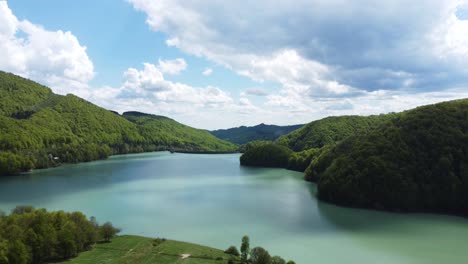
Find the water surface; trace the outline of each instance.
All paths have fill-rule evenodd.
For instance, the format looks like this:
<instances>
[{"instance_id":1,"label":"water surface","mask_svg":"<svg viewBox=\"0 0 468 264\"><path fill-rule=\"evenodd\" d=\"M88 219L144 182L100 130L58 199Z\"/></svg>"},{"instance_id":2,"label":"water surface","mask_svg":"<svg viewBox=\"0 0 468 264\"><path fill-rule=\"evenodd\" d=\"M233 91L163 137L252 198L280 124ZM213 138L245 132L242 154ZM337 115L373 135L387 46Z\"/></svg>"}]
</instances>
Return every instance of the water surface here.
<instances>
[{"instance_id":1,"label":"water surface","mask_svg":"<svg viewBox=\"0 0 468 264\"><path fill-rule=\"evenodd\" d=\"M116 156L107 160L66 166L58 168L38 171L18 177L0 177L0 209L7 211L20 204L28 204L53 210L81 211L103 222L108 220L123 229L123 233L150 236L157 236L203 244L223 249L231 245L239 246L242 235L247 234L251 237L251 246L260 245L266 248L273 254L296 260L298 264L321 263L468 263L468 219L454 217L422 214L395 214L338 207L317 201L315 197L315 185L302 181L302 174L281 169L247 168L239 166L239 154L210 155L172 154L162 152L144 154Z\"/></svg>"}]
</instances>

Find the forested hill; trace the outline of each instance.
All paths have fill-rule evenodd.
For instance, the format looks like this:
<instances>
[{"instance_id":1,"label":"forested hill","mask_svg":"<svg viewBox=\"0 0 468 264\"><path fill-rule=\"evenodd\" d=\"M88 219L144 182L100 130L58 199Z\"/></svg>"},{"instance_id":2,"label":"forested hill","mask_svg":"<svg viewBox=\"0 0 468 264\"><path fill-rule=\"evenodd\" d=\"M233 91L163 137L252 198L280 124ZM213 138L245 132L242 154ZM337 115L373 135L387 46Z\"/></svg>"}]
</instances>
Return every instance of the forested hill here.
<instances>
[{"instance_id":1,"label":"forested hill","mask_svg":"<svg viewBox=\"0 0 468 264\"><path fill-rule=\"evenodd\" d=\"M93 104L73 95L62 96L54 94L49 88L12 74L0 71L0 175L14 174L34 168L45 168L65 163L87 161L105 158L114 154L161 150L171 150L187 152L232 152L237 149L234 144L218 139L206 131L192 128L181 124L171 119L159 116L139 114L129 112L122 116Z\"/></svg>"},{"instance_id":2,"label":"forested hill","mask_svg":"<svg viewBox=\"0 0 468 264\"><path fill-rule=\"evenodd\" d=\"M320 148L326 145L340 141L356 133L364 133L390 119L395 115L393 114L389 114L385 115L363 116L341 116L329 117L319 120L311 122L297 130L281 137L276 141L280 144L286 146L295 151L301 151L313 148Z\"/></svg>"},{"instance_id":3,"label":"forested hill","mask_svg":"<svg viewBox=\"0 0 468 264\"><path fill-rule=\"evenodd\" d=\"M464 99L425 106L401 113L390 121L366 134L357 134L345 140L336 146L323 151L310 165L306 172L306 177L318 182L318 194L321 199L344 205L394 210L442 211L468 214L468 99Z\"/></svg>"},{"instance_id":4,"label":"forested hill","mask_svg":"<svg viewBox=\"0 0 468 264\"><path fill-rule=\"evenodd\" d=\"M240 160L242 165L282 167L305 172L305 179L316 182L320 199L347 206L406 211L445 212L468 215L468 99L464 99L425 106L395 114L366 117L342 117L328 118L310 123L302 128L278 139L275 143L261 142L244 153Z\"/></svg>"},{"instance_id":5,"label":"forested hill","mask_svg":"<svg viewBox=\"0 0 468 264\"><path fill-rule=\"evenodd\" d=\"M272 141L283 135L285 135L293 131L302 127L303 125L282 126L270 125L262 124L250 127L243 126L234 128L226 129L222 129L209 132L219 138L233 143L240 144L244 144L253 141L259 140L263 140Z\"/></svg>"}]
</instances>

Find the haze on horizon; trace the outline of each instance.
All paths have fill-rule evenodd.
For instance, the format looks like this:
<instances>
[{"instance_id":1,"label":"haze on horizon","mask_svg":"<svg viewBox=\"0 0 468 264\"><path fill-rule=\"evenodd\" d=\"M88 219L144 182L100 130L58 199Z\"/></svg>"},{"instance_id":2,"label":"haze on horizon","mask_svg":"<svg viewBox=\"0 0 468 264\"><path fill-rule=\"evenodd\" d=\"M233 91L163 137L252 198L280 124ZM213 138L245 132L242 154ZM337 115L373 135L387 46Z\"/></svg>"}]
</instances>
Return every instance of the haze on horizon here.
<instances>
[{"instance_id":1,"label":"haze on horizon","mask_svg":"<svg viewBox=\"0 0 468 264\"><path fill-rule=\"evenodd\" d=\"M405 110L420 105L468 97L468 0L436 0L407 2L402 0L375 1L309 0L292 0L273 4L269 1L259 0L247 4L236 1L160 0L84 1L68 2L58 0L34 1L20 0L10 1L0 0L0 70L15 73L48 86L60 94L72 93L105 108L121 112L133 110L167 116L197 128L215 129L263 123L283 125L300 124L331 115L374 114Z\"/></svg>"}]
</instances>

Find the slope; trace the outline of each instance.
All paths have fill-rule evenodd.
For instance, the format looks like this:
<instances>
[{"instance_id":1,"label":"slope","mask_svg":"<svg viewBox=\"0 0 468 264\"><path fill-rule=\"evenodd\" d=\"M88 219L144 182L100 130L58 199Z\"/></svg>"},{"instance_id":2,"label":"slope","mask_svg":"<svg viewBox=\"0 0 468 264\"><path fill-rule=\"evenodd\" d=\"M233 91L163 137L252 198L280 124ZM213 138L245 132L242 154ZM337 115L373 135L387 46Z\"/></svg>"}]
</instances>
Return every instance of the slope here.
<instances>
[{"instance_id":1,"label":"slope","mask_svg":"<svg viewBox=\"0 0 468 264\"><path fill-rule=\"evenodd\" d=\"M326 150L312 162L306 172L306 178L318 182L318 198L342 205L392 210L449 212L467 214L468 210L468 99L464 99L425 106L401 113L380 127L365 134L357 134Z\"/></svg>"},{"instance_id":2,"label":"slope","mask_svg":"<svg viewBox=\"0 0 468 264\"><path fill-rule=\"evenodd\" d=\"M236 145L220 140L203 130L195 129L178 123L172 119L147 115L143 123L128 115L130 121L123 117L93 104L73 95L64 96L53 94L50 89L34 82L9 73L0 72L0 175L15 174L35 168L45 168L65 163L87 161L105 158L113 154L175 149L180 151L195 152L232 152L236 150Z\"/></svg>"}]
</instances>

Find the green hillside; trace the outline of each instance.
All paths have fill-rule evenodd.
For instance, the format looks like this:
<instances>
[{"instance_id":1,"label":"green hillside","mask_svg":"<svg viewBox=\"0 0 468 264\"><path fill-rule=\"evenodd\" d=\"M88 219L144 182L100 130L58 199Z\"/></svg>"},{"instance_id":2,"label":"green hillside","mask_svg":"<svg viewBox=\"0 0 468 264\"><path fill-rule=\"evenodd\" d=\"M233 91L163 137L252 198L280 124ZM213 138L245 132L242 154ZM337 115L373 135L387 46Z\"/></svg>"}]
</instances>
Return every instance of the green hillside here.
<instances>
[{"instance_id":1,"label":"green hillside","mask_svg":"<svg viewBox=\"0 0 468 264\"><path fill-rule=\"evenodd\" d=\"M134 263L158 263L162 264L183 263L193 264L216 263L228 263L228 260L233 259L234 263L240 263L239 258L225 253L221 250L188 243L169 240L159 243L154 243L155 239L135 236L121 236L113 239L111 243L97 244L93 250L82 253L77 257L61 263L78 264L123 263L133 264ZM182 259L183 254L189 254L186 258Z\"/></svg>"},{"instance_id":2,"label":"green hillside","mask_svg":"<svg viewBox=\"0 0 468 264\"><path fill-rule=\"evenodd\" d=\"M358 133L364 133L384 122L389 119L394 115L388 115L362 116L348 116L328 117L320 120L314 121L293 132L283 136L277 140L278 143L286 146L295 151L301 151L313 148L320 148L326 145L340 141L351 135Z\"/></svg>"},{"instance_id":3,"label":"green hillside","mask_svg":"<svg viewBox=\"0 0 468 264\"><path fill-rule=\"evenodd\" d=\"M318 196L322 199L343 205L393 210L441 211L468 214L468 99L465 99L420 107L400 114L380 127L366 134L357 134L328 149L312 162L306 173L307 178L318 182Z\"/></svg>"},{"instance_id":4,"label":"green hillside","mask_svg":"<svg viewBox=\"0 0 468 264\"><path fill-rule=\"evenodd\" d=\"M395 114L387 114L389 115L361 116L351 116L329 117L309 123L294 131L286 135L280 137L274 142L255 141L242 146L240 150L245 152L240 159L241 165L252 166L261 166L285 168L303 172L314 158L319 155L322 147L334 144L348 137L357 133L366 133L376 127L395 116Z\"/></svg>"},{"instance_id":5,"label":"green hillside","mask_svg":"<svg viewBox=\"0 0 468 264\"><path fill-rule=\"evenodd\" d=\"M217 139L211 134L204 130L197 129L184 125L164 116L159 116L141 113L139 112L123 112L123 117L137 125L139 134L145 139L144 141L146 145L154 145L154 148L158 148L158 146L169 146L174 150L182 152L211 152L215 153L232 152L237 147L231 143Z\"/></svg>"},{"instance_id":6,"label":"green hillside","mask_svg":"<svg viewBox=\"0 0 468 264\"><path fill-rule=\"evenodd\" d=\"M287 134L303 126L304 125L282 126L270 125L262 124L258 124L260 125L249 127L243 126L235 128L215 130L216 131L210 131L210 133L219 138L236 144L245 144L252 141L262 140L271 141L275 140L279 137Z\"/></svg>"},{"instance_id":7,"label":"green hillside","mask_svg":"<svg viewBox=\"0 0 468 264\"><path fill-rule=\"evenodd\" d=\"M241 158L241 165L278 167L304 171L306 180L317 182L319 198L324 200L343 205L390 210L417 211L438 211L461 214L468 214L468 99L464 99L420 107L409 111L394 114L364 117L350 116L328 118L310 123L302 128L280 138L274 143L262 143L248 149ZM280 145L287 146L296 152L280 149Z\"/></svg>"},{"instance_id":8,"label":"green hillside","mask_svg":"<svg viewBox=\"0 0 468 264\"><path fill-rule=\"evenodd\" d=\"M233 144L221 140L213 136L206 131L188 127L168 118L150 115L138 116L130 114L121 116L93 104L73 95L64 96L53 94L50 89L31 81L9 73L0 72L0 139L0 175L15 174L35 168L45 168L61 164L102 159L114 154L161 150L175 150L179 151L211 153L218 152L234 152L237 147Z\"/></svg>"}]
</instances>

